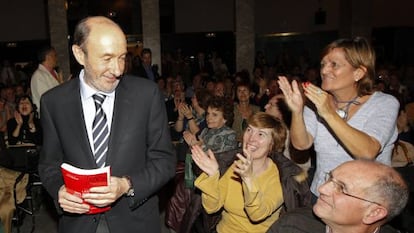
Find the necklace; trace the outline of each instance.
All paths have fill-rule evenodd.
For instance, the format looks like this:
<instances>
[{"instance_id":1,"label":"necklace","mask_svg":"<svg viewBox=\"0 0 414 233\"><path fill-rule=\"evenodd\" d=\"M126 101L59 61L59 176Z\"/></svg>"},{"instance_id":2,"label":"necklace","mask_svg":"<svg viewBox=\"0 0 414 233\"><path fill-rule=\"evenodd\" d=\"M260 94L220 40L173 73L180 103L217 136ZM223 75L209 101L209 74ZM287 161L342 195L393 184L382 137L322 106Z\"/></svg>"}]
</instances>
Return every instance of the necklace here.
<instances>
[{"instance_id":1,"label":"necklace","mask_svg":"<svg viewBox=\"0 0 414 233\"><path fill-rule=\"evenodd\" d=\"M359 105L360 103L360 102L356 100L360 97L359 96L355 96L354 98L348 101L338 101L334 96L334 101L337 108L336 112L343 120L347 120L348 116L348 112L350 107L352 104ZM340 108L339 109L338 104L342 103L346 104L342 107Z\"/></svg>"}]
</instances>

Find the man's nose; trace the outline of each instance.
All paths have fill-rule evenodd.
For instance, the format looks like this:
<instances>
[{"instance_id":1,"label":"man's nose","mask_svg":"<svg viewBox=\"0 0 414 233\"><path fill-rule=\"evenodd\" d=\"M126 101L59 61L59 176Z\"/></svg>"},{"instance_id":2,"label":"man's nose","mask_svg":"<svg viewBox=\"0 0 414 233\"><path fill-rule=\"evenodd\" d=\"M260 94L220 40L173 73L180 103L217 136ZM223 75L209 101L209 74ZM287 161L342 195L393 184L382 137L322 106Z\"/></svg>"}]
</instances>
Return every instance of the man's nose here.
<instances>
[{"instance_id":1,"label":"man's nose","mask_svg":"<svg viewBox=\"0 0 414 233\"><path fill-rule=\"evenodd\" d=\"M117 77L121 76L124 70L125 63L122 61L117 60L119 59L115 59L111 64L111 73L115 75Z\"/></svg>"},{"instance_id":2,"label":"man's nose","mask_svg":"<svg viewBox=\"0 0 414 233\"><path fill-rule=\"evenodd\" d=\"M326 195L331 193L333 192L335 187L334 186L333 182L329 180L325 182L320 185L318 189L319 193L324 194Z\"/></svg>"}]
</instances>

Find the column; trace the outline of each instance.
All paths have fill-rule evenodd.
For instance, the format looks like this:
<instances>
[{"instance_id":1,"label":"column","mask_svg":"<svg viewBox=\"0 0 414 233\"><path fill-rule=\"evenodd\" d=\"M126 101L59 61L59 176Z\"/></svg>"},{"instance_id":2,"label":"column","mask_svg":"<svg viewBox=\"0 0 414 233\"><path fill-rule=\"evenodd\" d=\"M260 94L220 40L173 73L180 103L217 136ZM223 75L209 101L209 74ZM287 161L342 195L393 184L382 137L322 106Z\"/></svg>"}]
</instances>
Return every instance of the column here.
<instances>
[{"instance_id":1,"label":"column","mask_svg":"<svg viewBox=\"0 0 414 233\"><path fill-rule=\"evenodd\" d=\"M51 45L56 49L58 58L58 64L61 71L62 71L64 80L67 80L71 74L70 69L70 59L68 45L68 36L67 15L65 3L65 0L48 0L48 6L49 28Z\"/></svg>"},{"instance_id":2,"label":"column","mask_svg":"<svg viewBox=\"0 0 414 233\"><path fill-rule=\"evenodd\" d=\"M254 13L255 15L254 4L254 0L235 0L235 22L236 56L236 72L244 69L248 69L251 73L254 65L255 49L255 20Z\"/></svg>"},{"instance_id":3,"label":"column","mask_svg":"<svg viewBox=\"0 0 414 233\"><path fill-rule=\"evenodd\" d=\"M158 65L158 72L161 73L161 51L160 32L160 28L159 5L159 0L141 0L142 27L143 39L143 43L145 48L150 48L152 52L152 63Z\"/></svg>"}]
</instances>

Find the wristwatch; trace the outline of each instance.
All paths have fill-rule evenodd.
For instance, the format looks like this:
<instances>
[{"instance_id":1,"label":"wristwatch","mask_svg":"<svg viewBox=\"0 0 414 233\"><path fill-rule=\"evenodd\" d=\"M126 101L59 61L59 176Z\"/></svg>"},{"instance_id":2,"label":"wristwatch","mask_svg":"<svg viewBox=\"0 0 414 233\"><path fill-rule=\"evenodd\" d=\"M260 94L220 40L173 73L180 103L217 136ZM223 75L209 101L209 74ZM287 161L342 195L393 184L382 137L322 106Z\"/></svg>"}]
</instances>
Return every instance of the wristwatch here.
<instances>
[{"instance_id":1,"label":"wristwatch","mask_svg":"<svg viewBox=\"0 0 414 233\"><path fill-rule=\"evenodd\" d=\"M125 196L129 197L133 197L135 195L133 186L131 180L129 176L123 176L124 179L125 177L129 185L129 188L125 194Z\"/></svg>"}]
</instances>

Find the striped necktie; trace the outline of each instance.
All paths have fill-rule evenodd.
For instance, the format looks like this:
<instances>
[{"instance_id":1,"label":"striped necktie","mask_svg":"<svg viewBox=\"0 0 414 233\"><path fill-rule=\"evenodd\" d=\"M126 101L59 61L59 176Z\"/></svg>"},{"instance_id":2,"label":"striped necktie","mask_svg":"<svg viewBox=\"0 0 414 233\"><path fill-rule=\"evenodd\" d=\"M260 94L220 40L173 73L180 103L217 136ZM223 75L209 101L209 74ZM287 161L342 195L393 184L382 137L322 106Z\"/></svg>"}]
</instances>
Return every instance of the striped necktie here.
<instances>
[{"instance_id":1,"label":"striped necktie","mask_svg":"<svg viewBox=\"0 0 414 233\"><path fill-rule=\"evenodd\" d=\"M96 112L92 127L93 136L94 152L94 156L98 167L102 167L105 166L106 156L108 148L109 133L106 116L102 108L102 103L104 102L106 95L98 93L92 96L95 102Z\"/></svg>"}]
</instances>

